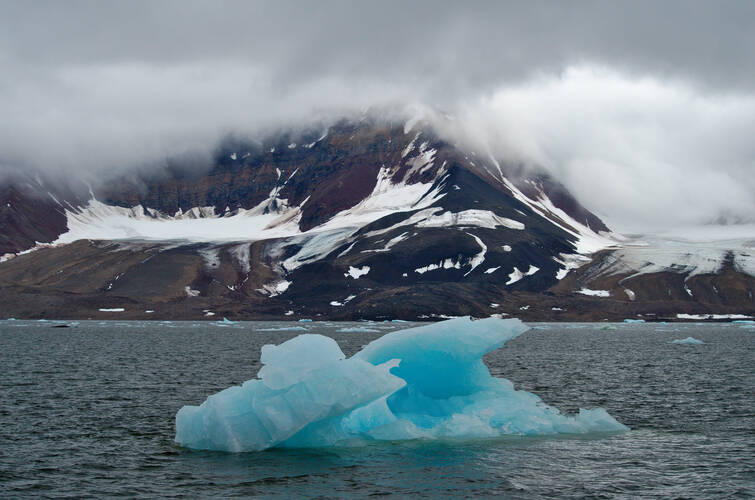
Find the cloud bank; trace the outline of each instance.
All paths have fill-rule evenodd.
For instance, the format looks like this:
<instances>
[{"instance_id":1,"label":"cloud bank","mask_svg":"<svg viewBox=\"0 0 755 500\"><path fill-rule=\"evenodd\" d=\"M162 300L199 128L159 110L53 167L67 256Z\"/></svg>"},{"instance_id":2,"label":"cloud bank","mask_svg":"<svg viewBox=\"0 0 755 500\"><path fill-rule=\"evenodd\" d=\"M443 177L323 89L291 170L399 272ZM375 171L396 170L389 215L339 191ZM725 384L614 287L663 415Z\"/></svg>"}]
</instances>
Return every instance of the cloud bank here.
<instances>
[{"instance_id":1,"label":"cloud bank","mask_svg":"<svg viewBox=\"0 0 755 500\"><path fill-rule=\"evenodd\" d=\"M298 2L10 2L0 4L0 163L6 167L50 169L92 175L156 163L169 156L208 152L227 134L258 134L271 128L356 113L369 107L399 103L440 108L456 116L457 134L509 160L544 167L565 183L582 202L621 227L691 224L716 220L752 220L755 209L755 148L750 136L755 124L755 3L749 2L535 2L363 2L327 1L310 4Z\"/></svg>"}]
</instances>

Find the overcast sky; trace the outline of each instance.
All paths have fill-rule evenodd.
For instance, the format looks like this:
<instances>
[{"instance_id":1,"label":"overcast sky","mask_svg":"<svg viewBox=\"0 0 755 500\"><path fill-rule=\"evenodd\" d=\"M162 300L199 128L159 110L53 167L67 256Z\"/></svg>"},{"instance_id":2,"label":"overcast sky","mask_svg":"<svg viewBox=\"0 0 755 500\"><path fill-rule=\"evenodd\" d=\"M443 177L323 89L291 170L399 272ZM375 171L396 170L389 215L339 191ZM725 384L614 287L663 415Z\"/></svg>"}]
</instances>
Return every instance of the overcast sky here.
<instances>
[{"instance_id":1,"label":"overcast sky","mask_svg":"<svg viewBox=\"0 0 755 500\"><path fill-rule=\"evenodd\" d=\"M437 107L457 116L458 134L502 157L544 167L565 183L583 203L620 229L700 223L723 217L730 221L755 219L755 1L741 1L425 2L373 0L369 2L343 1L198 2L186 1L54 2L0 1L0 163L6 166L97 172L144 164L189 151L209 151L225 133L254 134L269 128L391 103Z\"/></svg>"}]
</instances>

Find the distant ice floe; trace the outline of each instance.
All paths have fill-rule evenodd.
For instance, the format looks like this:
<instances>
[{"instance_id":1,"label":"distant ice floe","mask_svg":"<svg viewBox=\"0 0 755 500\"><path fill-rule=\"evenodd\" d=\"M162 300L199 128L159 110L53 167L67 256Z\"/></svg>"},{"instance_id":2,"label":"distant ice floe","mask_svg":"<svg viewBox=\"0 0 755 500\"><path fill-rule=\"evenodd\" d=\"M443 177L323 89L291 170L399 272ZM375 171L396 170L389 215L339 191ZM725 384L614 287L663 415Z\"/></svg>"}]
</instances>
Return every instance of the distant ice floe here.
<instances>
[{"instance_id":1,"label":"distant ice floe","mask_svg":"<svg viewBox=\"0 0 755 500\"><path fill-rule=\"evenodd\" d=\"M626 431L627 427L618 422L603 409L581 410L576 415L568 416L545 404L534 394L516 390L510 381L492 376L482 360L484 354L499 348L528 329L518 320L456 318L452 320L388 334L372 342L351 358L346 358L334 340L321 335L301 335L282 344L263 346L261 356L262 367L257 378L214 394L199 406L183 406L176 415L176 443L189 448L237 452L256 451L274 447L304 447L351 446L377 441L458 438L480 439L509 435L524 436Z\"/></svg>"},{"instance_id":2,"label":"distant ice floe","mask_svg":"<svg viewBox=\"0 0 755 500\"><path fill-rule=\"evenodd\" d=\"M338 332L347 333L370 333L379 332L379 329L364 327L344 327L337 330Z\"/></svg>"},{"instance_id":3,"label":"distant ice floe","mask_svg":"<svg viewBox=\"0 0 755 500\"><path fill-rule=\"evenodd\" d=\"M308 331L307 327L297 326L282 326L280 327L258 328L254 331L264 332L283 331Z\"/></svg>"},{"instance_id":4,"label":"distant ice floe","mask_svg":"<svg viewBox=\"0 0 755 500\"><path fill-rule=\"evenodd\" d=\"M681 339L677 339L672 341L673 344L690 344L697 345L704 344L704 342L698 339L696 339L692 337L686 337L688 338Z\"/></svg>"}]
</instances>

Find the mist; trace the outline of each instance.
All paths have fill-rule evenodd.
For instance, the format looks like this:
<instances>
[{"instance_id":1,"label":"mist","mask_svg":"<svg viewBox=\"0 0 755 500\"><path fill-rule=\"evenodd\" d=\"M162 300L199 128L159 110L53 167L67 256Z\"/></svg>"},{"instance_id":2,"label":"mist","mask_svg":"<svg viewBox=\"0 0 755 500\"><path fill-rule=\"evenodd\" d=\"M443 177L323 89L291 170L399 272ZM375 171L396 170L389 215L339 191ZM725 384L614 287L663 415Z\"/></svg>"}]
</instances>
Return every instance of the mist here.
<instances>
[{"instance_id":1,"label":"mist","mask_svg":"<svg viewBox=\"0 0 755 500\"><path fill-rule=\"evenodd\" d=\"M755 214L755 149L751 136L755 126L755 5L751 2L634 2L630 5L588 1L563 3L501 2L448 3L436 2L321 2L312 5L295 2L19 2L0 2L0 165L5 169L36 169L100 178L133 169L160 168L167 158L207 158L220 141L229 135L255 137L279 127L303 126L356 115L369 108L389 107L410 114L422 109L440 109L456 118L443 132L504 160L545 169L569 188L582 203L620 229L675 226L717 222L752 222Z\"/></svg>"}]
</instances>

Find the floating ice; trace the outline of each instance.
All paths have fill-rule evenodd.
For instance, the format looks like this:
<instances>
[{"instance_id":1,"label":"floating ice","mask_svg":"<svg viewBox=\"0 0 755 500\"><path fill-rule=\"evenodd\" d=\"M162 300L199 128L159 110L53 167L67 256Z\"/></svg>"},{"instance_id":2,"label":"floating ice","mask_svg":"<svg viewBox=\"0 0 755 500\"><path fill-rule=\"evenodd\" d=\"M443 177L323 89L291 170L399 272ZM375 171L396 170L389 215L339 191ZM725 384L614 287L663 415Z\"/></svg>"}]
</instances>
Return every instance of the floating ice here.
<instances>
[{"instance_id":1,"label":"floating ice","mask_svg":"<svg viewBox=\"0 0 755 500\"><path fill-rule=\"evenodd\" d=\"M284 326L280 327L260 328L255 331L265 332L276 331L308 331L307 327L297 326Z\"/></svg>"},{"instance_id":2,"label":"floating ice","mask_svg":"<svg viewBox=\"0 0 755 500\"><path fill-rule=\"evenodd\" d=\"M345 327L337 330L338 332L349 333L371 333L378 332L379 330L371 328L363 327Z\"/></svg>"},{"instance_id":3,"label":"floating ice","mask_svg":"<svg viewBox=\"0 0 755 500\"><path fill-rule=\"evenodd\" d=\"M490 318L476 321L464 317L448 321L391 333L372 342L351 358L346 359L335 340L319 335L301 335L277 346L267 345L262 348L261 361L264 366L254 379L212 395L200 406L183 406L176 415L176 443L190 448L239 452L260 450L272 447L310 447L352 445L378 440L458 438L482 438L506 435L549 435L553 434L622 431L628 429L602 409L582 410L575 416L567 416L546 405L534 394L516 390L509 380L492 377L481 357L528 329L519 320Z\"/></svg>"},{"instance_id":4,"label":"floating ice","mask_svg":"<svg viewBox=\"0 0 755 500\"><path fill-rule=\"evenodd\" d=\"M677 344L693 344L695 345L704 344L704 342L698 339L696 339L692 337L686 337L688 338L673 340L672 343Z\"/></svg>"}]
</instances>

